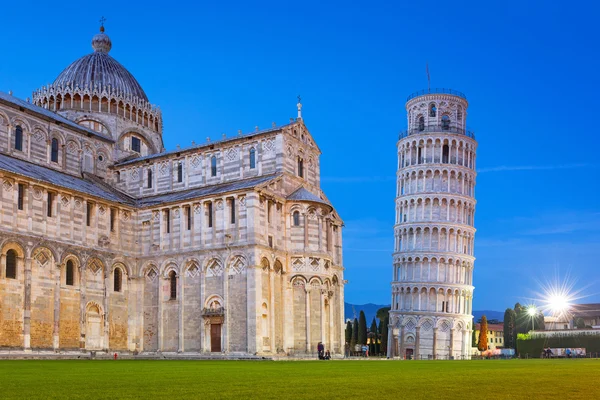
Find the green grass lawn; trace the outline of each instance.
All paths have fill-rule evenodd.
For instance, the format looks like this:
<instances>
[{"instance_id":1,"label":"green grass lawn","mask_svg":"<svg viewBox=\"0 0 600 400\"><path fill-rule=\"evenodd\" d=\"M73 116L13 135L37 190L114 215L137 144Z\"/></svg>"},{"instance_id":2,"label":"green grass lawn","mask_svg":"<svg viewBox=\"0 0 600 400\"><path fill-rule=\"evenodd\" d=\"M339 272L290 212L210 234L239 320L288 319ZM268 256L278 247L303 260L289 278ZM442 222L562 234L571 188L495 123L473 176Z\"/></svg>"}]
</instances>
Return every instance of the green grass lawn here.
<instances>
[{"instance_id":1,"label":"green grass lawn","mask_svg":"<svg viewBox=\"0 0 600 400\"><path fill-rule=\"evenodd\" d=\"M52 398L109 399L143 398L148 399L176 399L180 398L225 399L358 398L374 400L386 398L407 399L551 399L600 399L600 360L492 360L470 361L238 361L102 361L77 360L45 361L0 361L0 399L48 399Z\"/></svg>"}]
</instances>

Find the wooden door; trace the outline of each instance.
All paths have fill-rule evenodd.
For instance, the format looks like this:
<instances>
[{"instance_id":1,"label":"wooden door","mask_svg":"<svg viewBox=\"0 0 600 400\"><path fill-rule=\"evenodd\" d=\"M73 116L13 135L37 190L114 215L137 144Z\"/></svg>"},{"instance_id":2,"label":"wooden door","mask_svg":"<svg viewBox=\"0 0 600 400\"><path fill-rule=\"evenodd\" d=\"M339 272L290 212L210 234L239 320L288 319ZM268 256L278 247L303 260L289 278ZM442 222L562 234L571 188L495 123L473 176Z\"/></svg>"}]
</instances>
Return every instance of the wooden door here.
<instances>
[{"instance_id":1,"label":"wooden door","mask_svg":"<svg viewBox=\"0 0 600 400\"><path fill-rule=\"evenodd\" d=\"M221 352L221 324L211 324L211 352Z\"/></svg>"},{"instance_id":2,"label":"wooden door","mask_svg":"<svg viewBox=\"0 0 600 400\"><path fill-rule=\"evenodd\" d=\"M91 350L99 350L103 347L101 345L102 329L102 321L101 317L97 314L93 313L88 313L87 317L86 332L86 349Z\"/></svg>"}]
</instances>

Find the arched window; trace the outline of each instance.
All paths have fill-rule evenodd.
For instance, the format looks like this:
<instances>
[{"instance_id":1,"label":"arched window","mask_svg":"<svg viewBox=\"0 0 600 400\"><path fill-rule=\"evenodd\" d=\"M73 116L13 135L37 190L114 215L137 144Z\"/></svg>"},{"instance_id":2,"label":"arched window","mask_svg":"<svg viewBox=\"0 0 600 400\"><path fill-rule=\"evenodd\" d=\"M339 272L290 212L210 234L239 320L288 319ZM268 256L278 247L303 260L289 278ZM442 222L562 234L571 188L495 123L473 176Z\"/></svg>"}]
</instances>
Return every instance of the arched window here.
<instances>
[{"instance_id":1,"label":"arched window","mask_svg":"<svg viewBox=\"0 0 600 400\"><path fill-rule=\"evenodd\" d=\"M458 121L462 121L462 107L459 106L457 109L457 119Z\"/></svg>"},{"instance_id":2,"label":"arched window","mask_svg":"<svg viewBox=\"0 0 600 400\"><path fill-rule=\"evenodd\" d=\"M17 254L15 250L12 249L7 251L6 258L6 278L15 279L16 279L17 259Z\"/></svg>"},{"instance_id":3,"label":"arched window","mask_svg":"<svg viewBox=\"0 0 600 400\"><path fill-rule=\"evenodd\" d=\"M217 176L217 160L216 156L212 156L211 159L211 176L213 177Z\"/></svg>"},{"instance_id":4,"label":"arched window","mask_svg":"<svg viewBox=\"0 0 600 400\"><path fill-rule=\"evenodd\" d=\"M152 188L152 171L153 170L149 169L147 171L147 188Z\"/></svg>"},{"instance_id":5,"label":"arched window","mask_svg":"<svg viewBox=\"0 0 600 400\"><path fill-rule=\"evenodd\" d=\"M58 154L59 146L58 139L54 138L53 138L51 142L51 162L59 163L58 162Z\"/></svg>"},{"instance_id":6,"label":"arched window","mask_svg":"<svg viewBox=\"0 0 600 400\"><path fill-rule=\"evenodd\" d=\"M444 163L448 163L449 161L449 147L446 143L443 147L442 156L442 162Z\"/></svg>"},{"instance_id":7,"label":"arched window","mask_svg":"<svg viewBox=\"0 0 600 400\"><path fill-rule=\"evenodd\" d=\"M23 131L21 126L17 125L15 129L14 149L17 150L22 151L23 149Z\"/></svg>"},{"instance_id":8,"label":"arched window","mask_svg":"<svg viewBox=\"0 0 600 400\"><path fill-rule=\"evenodd\" d=\"M450 126L450 119L448 115L444 115L442 118L442 130L449 130Z\"/></svg>"},{"instance_id":9,"label":"arched window","mask_svg":"<svg viewBox=\"0 0 600 400\"><path fill-rule=\"evenodd\" d=\"M299 226L300 224L300 215L299 211L295 211L293 214L293 225L295 226Z\"/></svg>"},{"instance_id":10,"label":"arched window","mask_svg":"<svg viewBox=\"0 0 600 400\"><path fill-rule=\"evenodd\" d=\"M431 103L429 107L429 116L432 117L436 117L437 109L435 103Z\"/></svg>"},{"instance_id":11,"label":"arched window","mask_svg":"<svg viewBox=\"0 0 600 400\"><path fill-rule=\"evenodd\" d=\"M423 116L420 116L418 120L418 130L420 131L424 131L425 127L425 121Z\"/></svg>"},{"instance_id":12,"label":"arched window","mask_svg":"<svg viewBox=\"0 0 600 400\"><path fill-rule=\"evenodd\" d=\"M178 164L177 168L177 172L178 182L183 182L183 163L180 161Z\"/></svg>"},{"instance_id":13,"label":"arched window","mask_svg":"<svg viewBox=\"0 0 600 400\"><path fill-rule=\"evenodd\" d=\"M109 132L107 128L102 124L96 121L90 120L83 120L78 123L78 124L82 126L84 126L102 134L109 134Z\"/></svg>"},{"instance_id":14,"label":"arched window","mask_svg":"<svg viewBox=\"0 0 600 400\"><path fill-rule=\"evenodd\" d=\"M177 279L175 271L171 271L169 274L170 288L170 299L174 300L175 299L177 298Z\"/></svg>"},{"instance_id":15,"label":"arched window","mask_svg":"<svg viewBox=\"0 0 600 400\"><path fill-rule=\"evenodd\" d=\"M300 177L304 177L303 170L303 159L300 157L298 157L298 176Z\"/></svg>"},{"instance_id":16,"label":"arched window","mask_svg":"<svg viewBox=\"0 0 600 400\"><path fill-rule=\"evenodd\" d=\"M249 152L250 164L250 169L254 169L256 166L255 154L256 152L254 148L251 148Z\"/></svg>"},{"instance_id":17,"label":"arched window","mask_svg":"<svg viewBox=\"0 0 600 400\"><path fill-rule=\"evenodd\" d=\"M131 139L131 150L137 152L137 153L141 153L141 141L138 137L132 136Z\"/></svg>"},{"instance_id":18,"label":"arched window","mask_svg":"<svg viewBox=\"0 0 600 400\"><path fill-rule=\"evenodd\" d=\"M122 182L121 181L120 171L116 171L115 175L116 177L116 182L118 183Z\"/></svg>"},{"instance_id":19,"label":"arched window","mask_svg":"<svg viewBox=\"0 0 600 400\"><path fill-rule=\"evenodd\" d=\"M65 281L66 285L73 286L74 284L74 267L73 262L72 260L68 260L66 264L65 277Z\"/></svg>"},{"instance_id":20,"label":"arched window","mask_svg":"<svg viewBox=\"0 0 600 400\"><path fill-rule=\"evenodd\" d=\"M115 268L114 273L114 291L117 292L121 292L122 286L122 273L120 268Z\"/></svg>"}]
</instances>

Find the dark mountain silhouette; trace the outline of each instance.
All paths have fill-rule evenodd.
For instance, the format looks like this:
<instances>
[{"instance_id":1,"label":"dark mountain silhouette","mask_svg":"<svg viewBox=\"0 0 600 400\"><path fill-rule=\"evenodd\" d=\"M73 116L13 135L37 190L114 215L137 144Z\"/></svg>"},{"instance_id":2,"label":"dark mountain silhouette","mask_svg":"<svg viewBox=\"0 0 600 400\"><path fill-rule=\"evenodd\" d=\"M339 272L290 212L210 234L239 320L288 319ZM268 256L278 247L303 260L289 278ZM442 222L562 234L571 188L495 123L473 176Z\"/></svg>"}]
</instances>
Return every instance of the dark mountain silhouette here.
<instances>
[{"instance_id":1,"label":"dark mountain silhouette","mask_svg":"<svg viewBox=\"0 0 600 400\"><path fill-rule=\"evenodd\" d=\"M389 307L389 305L379 305L371 303L360 305L356 305L349 303L345 303L345 320L349 319L353 320L355 316L354 311L356 314L356 318L358 318L361 310L364 311L366 318L367 324L369 327L372 320L376 315L378 309L385 307ZM496 319L503 322L504 313L499 311L486 310L476 311L472 311L476 321L480 319L485 314L488 320L492 320Z\"/></svg>"}]
</instances>

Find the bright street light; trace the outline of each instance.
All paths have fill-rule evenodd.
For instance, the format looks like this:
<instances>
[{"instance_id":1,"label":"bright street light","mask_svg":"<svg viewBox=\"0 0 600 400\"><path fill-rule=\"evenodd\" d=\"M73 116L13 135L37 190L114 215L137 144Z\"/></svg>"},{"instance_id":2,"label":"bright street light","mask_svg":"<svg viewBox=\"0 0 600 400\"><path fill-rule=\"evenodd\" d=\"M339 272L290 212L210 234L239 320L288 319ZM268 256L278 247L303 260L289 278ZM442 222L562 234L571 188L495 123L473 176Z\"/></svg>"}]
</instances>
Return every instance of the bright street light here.
<instances>
[{"instance_id":1,"label":"bright street light","mask_svg":"<svg viewBox=\"0 0 600 400\"><path fill-rule=\"evenodd\" d=\"M548 297L548 305L550 309L553 313L559 314L567 311L570 305L569 298L565 295L561 293L554 294Z\"/></svg>"}]
</instances>

